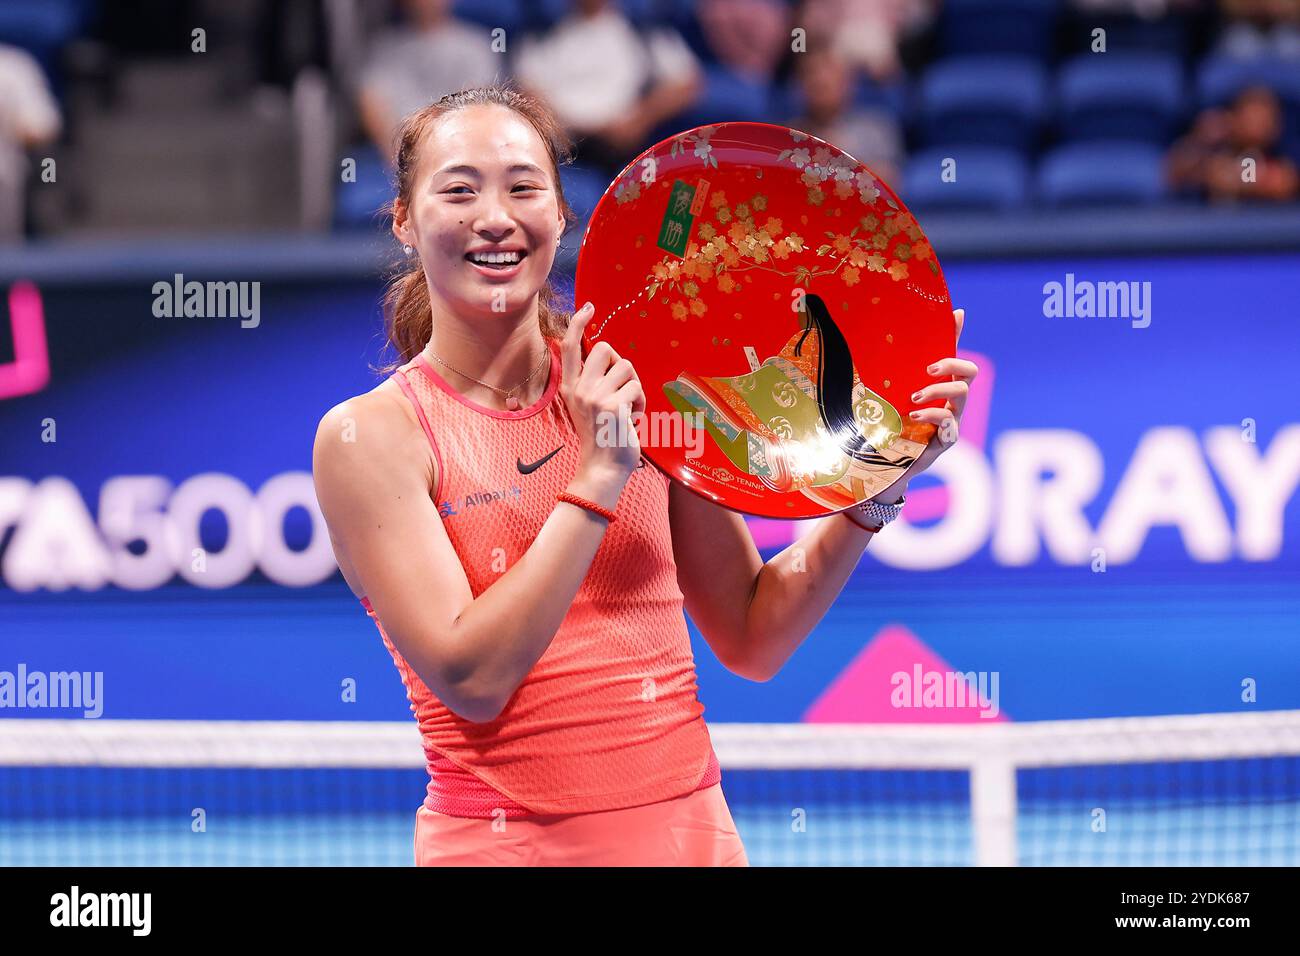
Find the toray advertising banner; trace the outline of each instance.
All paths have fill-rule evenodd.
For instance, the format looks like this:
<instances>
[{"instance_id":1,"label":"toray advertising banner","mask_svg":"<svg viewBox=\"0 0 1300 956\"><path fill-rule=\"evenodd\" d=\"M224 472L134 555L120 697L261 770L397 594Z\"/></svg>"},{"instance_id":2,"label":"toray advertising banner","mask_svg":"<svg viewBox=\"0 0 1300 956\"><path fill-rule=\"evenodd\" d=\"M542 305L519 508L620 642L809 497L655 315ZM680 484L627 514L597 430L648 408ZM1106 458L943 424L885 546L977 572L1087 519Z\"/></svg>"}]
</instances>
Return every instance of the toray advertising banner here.
<instances>
[{"instance_id":1,"label":"toray advertising banner","mask_svg":"<svg viewBox=\"0 0 1300 956\"><path fill-rule=\"evenodd\" d=\"M860 722L1028 720L1300 707L1300 391L1296 295L1300 256L1250 255L945 263L952 300L968 314L958 353L980 365L956 445L910 488L903 516L874 538L839 600L777 677L759 685L727 673L693 629L702 700L708 720ZM399 680L370 620L341 581L314 497L310 468L315 425L331 405L374 386L383 341L376 282L232 282L219 276L159 274L157 282L11 283L0 296L0 718L404 719L408 711ZM794 544L810 523L747 519L765 557ZM952 673L969 700L952 701Z\"/></svg>"}]
</instances>

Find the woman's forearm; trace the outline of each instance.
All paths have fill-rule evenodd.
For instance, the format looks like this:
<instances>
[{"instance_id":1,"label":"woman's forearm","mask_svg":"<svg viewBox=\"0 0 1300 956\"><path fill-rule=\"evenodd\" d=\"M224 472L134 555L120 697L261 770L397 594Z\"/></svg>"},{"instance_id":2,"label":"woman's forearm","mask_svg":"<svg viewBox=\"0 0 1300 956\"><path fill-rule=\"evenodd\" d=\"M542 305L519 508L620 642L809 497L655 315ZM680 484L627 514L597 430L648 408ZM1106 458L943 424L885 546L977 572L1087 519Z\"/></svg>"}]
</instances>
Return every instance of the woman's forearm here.
<instances>
[{"instance_id":1,"label":"woman's forearm","mask_svg":"<svg viewBox=\"0 0 1300 956\"><path fill-rule=\"evenodd\" d=\"M445 683L456 688L467 719L482 721L495 718L552 641L579 590L605 534L607 520L578 506L558 502L527 551L496 581L477 596L455 621L452 632L453 664L446 668ZM577 475L565 490L614 511L626 478L621 476Z\"/></svg>"},{"instance_id":2,"label":"woman's forearm","mask_svg":"<svg viewBox=\"0 0 1300 956\"><path fill-rule=\"evenodd\" d=\"M823 521L787 548L767 561L759 572L746 617L745 633L741 642L743 656L739 670L750 679L765 681L774 676L820 621L840 593L874 533L840 514Z\"/></svg>"}]
</instances>

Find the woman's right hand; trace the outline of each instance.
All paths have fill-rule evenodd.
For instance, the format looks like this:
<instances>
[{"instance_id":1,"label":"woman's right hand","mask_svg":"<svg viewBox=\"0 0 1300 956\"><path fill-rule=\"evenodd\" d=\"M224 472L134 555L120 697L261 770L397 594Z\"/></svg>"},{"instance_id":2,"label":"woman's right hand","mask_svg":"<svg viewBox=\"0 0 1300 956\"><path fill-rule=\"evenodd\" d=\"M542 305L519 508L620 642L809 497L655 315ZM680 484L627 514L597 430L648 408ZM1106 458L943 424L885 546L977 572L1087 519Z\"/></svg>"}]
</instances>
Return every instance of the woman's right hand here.
<instances>
[{"instance_id":1,"label":"woman's right hand","mask_svg":"<svg viewBox=\"0 0 1300 956\"><path fill-rule=\"evenodd\" d=\"M562 366L561 395L578 432L581 444L579 471L624 482L638 464L641 454L637 432L628 417L628 412L645 413L645 395L631 362L619 356L607 342L598 341L584 361L581 352L582 335L595 310L589 301L571 317L561 348ZM618 426L621 417L623 428Z\"/></svg>"}]
</instances>

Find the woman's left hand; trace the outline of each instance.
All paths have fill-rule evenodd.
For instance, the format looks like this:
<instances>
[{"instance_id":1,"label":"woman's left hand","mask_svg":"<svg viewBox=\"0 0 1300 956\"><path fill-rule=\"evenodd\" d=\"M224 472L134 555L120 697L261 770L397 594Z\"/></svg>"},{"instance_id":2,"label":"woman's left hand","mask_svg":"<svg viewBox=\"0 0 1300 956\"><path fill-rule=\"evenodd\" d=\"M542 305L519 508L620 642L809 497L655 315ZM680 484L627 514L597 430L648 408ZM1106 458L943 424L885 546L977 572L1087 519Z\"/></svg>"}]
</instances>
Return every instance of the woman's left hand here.
<instances>
[{"instance_id":1,"label":"woman's left hand","mask_svg":"<svg viewBox=\"0 0 1300 956\"><path fill-rule=\"evenodd\" d=\"M912 420L929 422L937 426L937 432L930 440L921 454L897 481L874 498L882 502L895 502L905 491L909 480L923 472L945 451L958 441L959 423L965 407L970 386L979 372L975 363L954 357L939 358L928 370L932 376L943 380L923 387L912 396L913 402L922 402L938 398L947 399L943 407L917 409L910 413ZM956 327L956 340L959 341L964 323L964 309L956 309L953 314Z\"/></svg>"}]
</instances>

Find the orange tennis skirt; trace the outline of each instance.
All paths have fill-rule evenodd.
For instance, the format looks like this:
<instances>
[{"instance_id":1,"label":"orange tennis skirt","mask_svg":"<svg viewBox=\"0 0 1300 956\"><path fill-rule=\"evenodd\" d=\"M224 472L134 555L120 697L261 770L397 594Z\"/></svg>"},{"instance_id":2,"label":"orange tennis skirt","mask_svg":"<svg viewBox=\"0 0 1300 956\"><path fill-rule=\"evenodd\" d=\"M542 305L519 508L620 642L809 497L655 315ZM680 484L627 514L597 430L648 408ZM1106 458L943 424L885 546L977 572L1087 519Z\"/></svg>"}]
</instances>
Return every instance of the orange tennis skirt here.
<instances>
[{"instance_id":1,"label":"orange tennis skirt","mask_svg":"<svg viewBox=\"0 0 1300 956\"><path fill-rule=\"evenodd\" d=\"M748 866L747 856L723 795L720 783L687 795L639 807L591 813L534 816L520 819L487 819L448 816L420 806L415 829L415 861L417 866Z\"/></svg>"}]
</instances>

